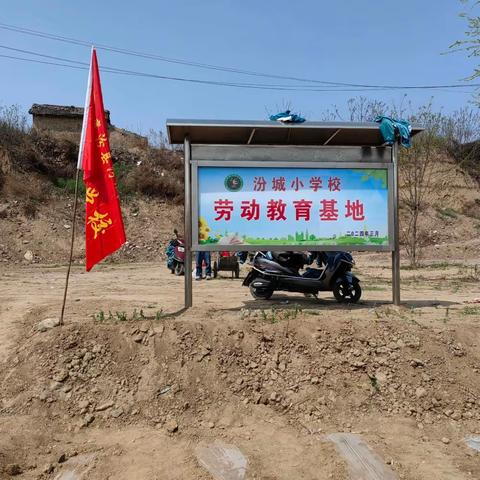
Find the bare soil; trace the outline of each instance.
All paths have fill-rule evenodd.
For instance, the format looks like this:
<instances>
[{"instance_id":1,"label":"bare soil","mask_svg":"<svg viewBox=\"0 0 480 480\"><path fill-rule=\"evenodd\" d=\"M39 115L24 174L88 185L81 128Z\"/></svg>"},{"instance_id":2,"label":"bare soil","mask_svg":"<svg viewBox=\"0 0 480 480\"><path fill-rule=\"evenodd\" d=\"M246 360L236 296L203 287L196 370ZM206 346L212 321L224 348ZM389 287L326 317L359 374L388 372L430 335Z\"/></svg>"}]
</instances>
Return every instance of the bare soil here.
<instances>
[{"instance_id":1,"label":"bare soil","mask_svg":"<svg viewBox=\"0 0 480 480\"><path fill-rule=\"evenodd\" d=\"M39 321L59 317L71 234L72 195L53 186L38 169L15 169L9 156L0 151L0 171L3 177L0 193L0 478L49 479L211 479L195 457L196 447L220 440L238 447L248 459L247 480L351 479L347 465L326 436L335 432L358 433L401 480L480 479L479 456L463 442L467 435L479 434L480 406L480 270L480 193L476 182L447 157L435 164L433 188L421 213L420 223L423 269L410 269L402 254L402 307L391 306L390 257L377 254L356 255L358 273L364 290L361 302L354 306L339 305L326 293L318 300L290 294L275 295L269 302L255 301L241 282L227 277L194 283L195 307L183 311L183 279L170 274L165 268L163 250L175 227L181 230L183 207L171 201L180 197L147 196L170 185L149 182L155 178L170 179L173 193L181 189L168 158L156 168L130 158L120 159L120 163L131 163L138 192L121 197L128 242L122 249L87 275L83 270L83 212L80 208L65 325L39 332ZM71 154L48 142L37 156L44 170L67 178ZM59 477L70 460L90 458L88 472L83 476ZM401 207L401 229L407 224L405 208Z\"/></svg>"},{"instance_id":2,"label":"bare soil","mask_svg":"<svg viewBox=\"0 0 480 480\"><path fill-rule=\"evenodd\" d=\"M357 273L365 290L360 304L353 306L338 305L331 295L323 294L320 300L289 294L277 294L270 302L255 301L241 283L226 276L211 281L194 282L194 308L183 312L183 278L171 275L161 263L102 265L86 275L80 266L73 269L65 325L41 332L35 328L40 320L59 316L65 272L65 267L42 265L4 265L0 269L0 478L8 478L19 470L18 479L53 478L62 470L62 460L88 451L96 455L86 479L211 479L194 457L195 447L219 439L237 446L248 459L247 479L350 479L345 463L325 436L335 432L358 432L400 478L412 480L480 478L479 455L464 444L464 436L479 433L480 407L480 312L477 258L443 261L432 246L430 265L418 270L402 270L402 307L391 306L389 256L376 254L358 255Z\"/></svg>"}]
</instances>

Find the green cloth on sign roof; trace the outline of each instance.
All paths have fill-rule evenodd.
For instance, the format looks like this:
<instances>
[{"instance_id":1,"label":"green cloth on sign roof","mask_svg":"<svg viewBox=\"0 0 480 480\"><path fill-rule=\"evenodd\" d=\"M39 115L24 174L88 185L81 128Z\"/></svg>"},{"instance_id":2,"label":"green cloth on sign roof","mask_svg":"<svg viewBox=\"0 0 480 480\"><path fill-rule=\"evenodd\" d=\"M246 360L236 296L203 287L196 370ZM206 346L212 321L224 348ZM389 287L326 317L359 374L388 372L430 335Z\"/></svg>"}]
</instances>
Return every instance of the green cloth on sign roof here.
<instances>
[{"instance_id":1,"label":"green cloth on sign roof","mask_svg":"<svg viewBox=\"0 0 480 480\"><path fill-rule=\"evenodd\" d=\"M402 120L398 120L383 116L378 116L375 118L375 122L380 123L380 130L382 134L384 140L386 144L392 145L398 138L402 146L406 148L411 148L411 127L408 121Z\"/></svg>"}]
</instances>

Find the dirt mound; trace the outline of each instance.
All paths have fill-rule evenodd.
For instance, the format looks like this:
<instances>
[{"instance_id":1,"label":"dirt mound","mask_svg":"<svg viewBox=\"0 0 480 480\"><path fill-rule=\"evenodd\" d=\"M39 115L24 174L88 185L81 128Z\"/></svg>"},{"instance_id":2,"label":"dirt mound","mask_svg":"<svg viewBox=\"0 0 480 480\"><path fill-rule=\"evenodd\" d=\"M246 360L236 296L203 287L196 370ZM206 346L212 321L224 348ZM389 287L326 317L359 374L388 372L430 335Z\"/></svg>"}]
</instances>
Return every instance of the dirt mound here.
<instances>
[{"instance_id":1,"label":"dirt mound","mask_svg":"<svg viewBox=\"0 0 480 480\"><path fill-rule=\"evenodd\" d=\"M402 271L402 308L390 307L389 255L370 254L357 257L365 297L353 307L340 306L327 293L319 300L291 295L278 295L268 302L255 301L237 281L224 277L194 284L195 308L167 316L162 312L180 310L182 279L153 264L102 266L87 275L78 267L73 267L66 325L39 332L35 327L41 319L58 315L66 270L50 266L8 267L2 275L0 390L0 466L6 472L16 464L24 471L23 478L54 478L64 468L61 459L92 452L97 459L88 478L99 480L107 478L209 478L196 462L193 453L196 446L220 439L237 446L249 460L248 478L288 480L297 476L308 479L347 478L339 457L324 438L334 432L358 433L403 479L420 480L444 477L461 480L479 477L477 456L465 446L464 436L478 434L479 398L478 294L475 280L465 277L465 267L445 263L436 267Z\"/></svg>"},{"instance_id":2,"label":"dirt mound","mask_svg":"<svg viewBox=\"0 0 480 480\"><path fill-rule=\"evenodd\" d=\"M470 351L454 332L438 332L392 317L391 306L375 309L376 321L347 320L335 323L298 310L244 311L238 325L210 325L186 323L169 319L131 322L95 321L55 328L43 333L35 332L18 347L15 355L10 361L11 369L3 375L1 393L2 415L31 415L54 419L68 430L78 430L94 423L143 423L160 426L172 432L188 426L201 426L203 413L225 402L235 404L263 404L311 430L323 426L350 428L352 418L375 414L413 417L418 424L427 425L480 420L480 406L477 352ZM216 422L213 415L208 424Z\"/></svg>"}]
</instances>

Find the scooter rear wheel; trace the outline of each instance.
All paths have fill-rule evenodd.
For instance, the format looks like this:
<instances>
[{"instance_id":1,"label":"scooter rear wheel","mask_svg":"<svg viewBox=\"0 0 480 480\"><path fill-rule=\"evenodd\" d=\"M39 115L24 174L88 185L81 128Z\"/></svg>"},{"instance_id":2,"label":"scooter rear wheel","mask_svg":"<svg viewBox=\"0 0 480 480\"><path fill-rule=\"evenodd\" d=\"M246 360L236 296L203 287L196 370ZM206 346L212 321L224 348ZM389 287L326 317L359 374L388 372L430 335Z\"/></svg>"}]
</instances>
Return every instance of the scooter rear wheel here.
<instances>
[{"instance_id":1,"label":"scooter rear wheel","mask_svg":"<svg viewBox=\"0 0 480 480\"><path fill-rule=\"evenodd\" d=\"M184 274L184 265L180 263L176 263L174 271L175 275L180 276Z\"/></svg>"},{"instance_id":2,"label":"scooter rear wheel","mask_svg":"<svg viewBox=\"0 0 480 480\"><path fill-rule=\"evenodd\" d=\"M360 285L358 281L355 281L351 284L346 280L336 283L333 289L333 293L336 299L340 303L357 303L361 297L361 293L362 293Z\"/></svg>"},{"instance_id":3,"label":"scooter rear wheel","mask_svg":"<svg viewBox=\"0 0 480 480\"><path fill-rule=\"evenodd\" d=\"M258 299L266 300L270 299L274 292L273 289L266 289L264 288L260 289L253 286L253 281L249 286L250 292L253 298Z\"/></svg>"}]
</instances>

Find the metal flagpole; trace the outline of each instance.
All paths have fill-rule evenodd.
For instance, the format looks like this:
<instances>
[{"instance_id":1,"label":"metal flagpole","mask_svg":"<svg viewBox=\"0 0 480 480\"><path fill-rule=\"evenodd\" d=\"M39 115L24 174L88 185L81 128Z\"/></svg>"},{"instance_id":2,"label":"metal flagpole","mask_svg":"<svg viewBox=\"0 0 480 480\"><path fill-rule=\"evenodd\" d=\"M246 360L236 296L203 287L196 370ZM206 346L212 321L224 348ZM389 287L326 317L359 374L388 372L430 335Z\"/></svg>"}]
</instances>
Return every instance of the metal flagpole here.
<instances>
[{"instance_id":1,"label":"metal flagpole","mask_svg":"<svg viewBox=\"0 0 480 480\"><path fill-rule=\"evenodd\" d=\"M76 216L77 207L78 187L80 175L80 169L77 167L75 184L74 203L72 222L72 229L71 240L69 261L68 266L65 285L63 300L60 318L60 325L63 325L64 321L64 313L66 302L70 272L72 263L73 255L74 240L75 236Z\"/></svg>"},{"instance_id":2,"label":"metal flagpole","mask_svg":"<svg viewBox=\"0 0 480 480\"><path fill-rule=\"evenodd\" d=\"M75 233L78 193L78 189L82 164L84 145L88 115L88 111L90 102L92 69L92 62L90 62L90 66L88 78L87 87L83 117L81 137L79 147L76 176L74 198L74 203L72 223L72 229L70 251L68 267L66 277L60 320L60 325L64 325L64 314L65 308L70 274L73 257L73 252ZM94 50L92 45L92 55Z\"/></svg>"}]
</instances>

